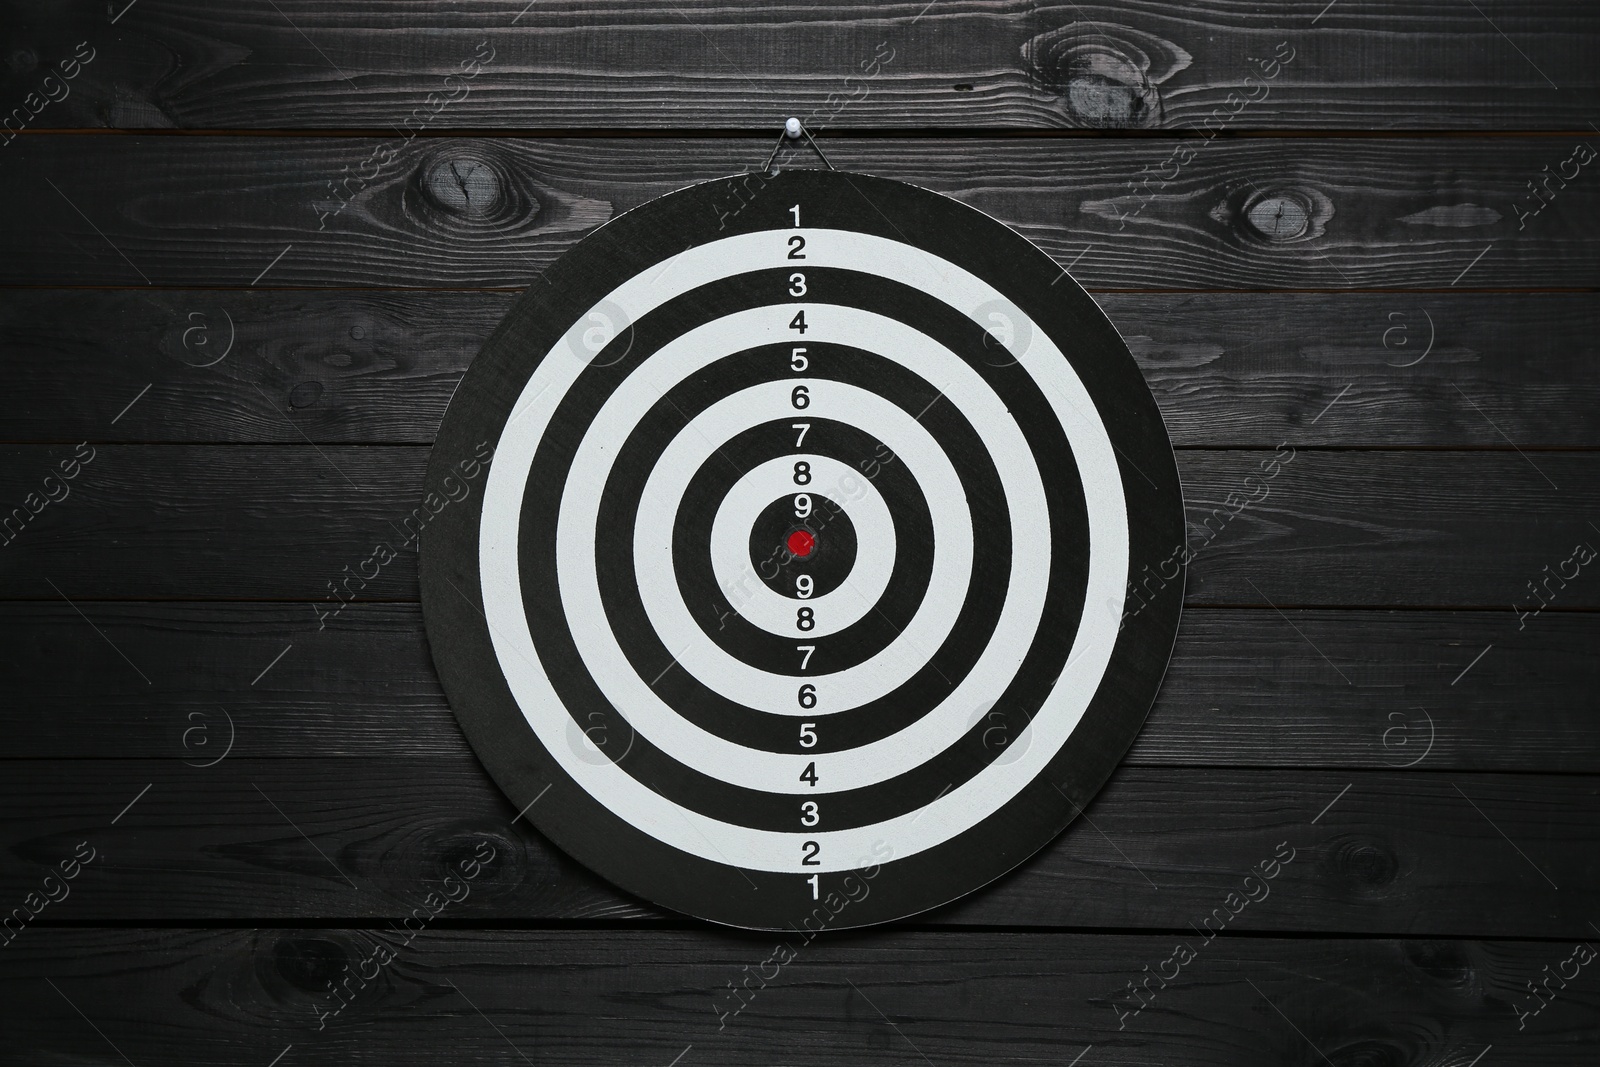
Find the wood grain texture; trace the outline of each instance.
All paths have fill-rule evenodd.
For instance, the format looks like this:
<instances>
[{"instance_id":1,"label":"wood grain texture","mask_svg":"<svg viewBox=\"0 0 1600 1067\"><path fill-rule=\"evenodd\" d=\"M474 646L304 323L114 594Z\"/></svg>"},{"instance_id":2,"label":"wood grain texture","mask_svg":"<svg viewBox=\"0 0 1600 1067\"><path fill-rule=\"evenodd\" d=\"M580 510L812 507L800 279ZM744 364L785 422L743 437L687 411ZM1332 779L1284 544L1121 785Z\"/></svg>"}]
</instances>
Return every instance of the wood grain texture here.
<instances>
[{"instance_id":1,"label":"wood grain texture","mask_svg":"<svg viewBox=\"0 0 1600 1067\"><path fill-rule=\"evenodd\" d=\"M594 227L629 208L691 183L760 167L766 149L762 139L675 138L378 140L354 137L79 137L20 138L5 149L0 198L29 208L13 217L0 282L6 285L345 286L520 287ZM1581 168L1535 217L1529 184L1572 158L1577 137L1479 139L1105 140L862 139L839 143L830 154L835 166L906 180L953 196L1010 224L1072 270L1079 282L1096 289L1587 288L1600 283L1600 183ZM753 194L746 211L784 211ZM1196 153L1180 164L1173 152Z\"/></svg>"},{"instance_id":2,"label":"wood grain texture","mask_svg":"<svg viewBox=\"0 0 1600 1067\"><path fill-rule=\"evenodd\" d=\"M706 0L657 5L630 0L525 4L525 0L442 5L394 0L356 7L305 0L244 0L222 12L166 0L140 0L138 12L106 26L109 10L80 0L44 8L18 2L5 4L8 49L24 53L0 88L19 101L55 63L88 38L98 52L72 93L38 121L51 127L384 128L411 122L422 128L671 128L744 126L776 129L786 114L805 115L814 127L1192 128L1253 98L1234 122L1252 129L1576 129L1592 116L1594 13L1582 0L1546 0L1488 9L1418 0L1396 3L1302 0L1261 10L1215 0L1178 6L1149 2L1036 4L1017 0L944 0L929 9L924 3L811 2L764 9ZM1292 60L1266 82L1253 59L1270 58L1281 43ZM471 80L462 80L462 60L490 56Z\"/></svg>"},{"instance_id":3,"label":"wood grain texture","mask_svg":"<svg viewBox=\"0 0 1600 1067\"><path fill-rule=\"evenodd\" d=\"M1592 292L1600 282L1600 185L1593 162L1562 179L1578 144L1598 145L1600 7L1578 0L1290 0L1284 3L1016 0L730 4L723 0L414 0L62 1L0 0L0 119L28 132L0 131L0 398L0 910L0 1017L0 1063L38 1064L858 1064L863 1063L1368 1067L1588 1066L1600 1044L1600 981L1591 965L1538 999L1533 988L1600 937L1599 571L1569 575L1575 544L1600 545L1600 389ZM598 225L671 189L760 166L788 114L804 116L834 164L938 189L1015 226L1095 291L1142 366L1179 450L1194 558L1174 661L1146 728L1085 819L997 884L908 923L796 943L799 958L773 972L774 938L697 924L618 891L548 844L490 782L453 720L430 664L409 549L323 627L329 584L407 531L429 446L456 381L517 292ZM496 850L470 891L412 939L402 922L484 845ZM1253 867L1292 846L1295 859L1211 941L1199 926L1230 911ZM64 898L14 931L80 841L98 850ZM397 955L336 1014L329 984L360 970L380 943ZM35 518L27 511L80 440L96 455ZM77 47L95 51L57 102L46 80ZM1184 944L1197 958L1135 995ZM732 987L750 979L758 993L735 1015ZM1295 459L1257 482L1279 445Z\"/></svg>"},{"instance_id":4,"label":"wood grain texture","mask_svg":"<svg viewBox=\"0 0 1600 1067\"><path fill-rule=\"evenodd\" d=\"M1187 611L1160 695L1127 761L1128 765L1396 768L1600 773L1600 660L1590 654L1600 639L1600 615L1550 612L1520 628L1510 612L1272 611L1194 608ZM231 751L250 758L460 757L468 751L436 679L416 605L359 603L321 632L305 604L83 603L93 626L60 600L0 603L0 690L11 697L0 706L4 759L153 758L204 764ZM1459 682L1451 684L1479 651L1493 647ZM291 645L264 677L255 677ZM1348 685L1323 654L1355 683Z\"/></svg>"},{"instance_id":5,"label":"wood grain texture","mask_svg":"<svg viewBox=\"0 0 1600 1067\"><path fill-rule=\"evenodd\" d=\"M1600 514L1600 454L1589 452L1294 451L1250 450L1178 452L1190 527L1187 602L1213 605L1537 608L1541 597L1556 609L1600 608L1600 580L1572 563L1575 545L1600 541L1584 516ZM306 446L99 445L61 502L49 504L0 549L5 598L308 599L331 611L344 599L416 599L415 509L423 507L424 447ZM18 509L74 449L70 446L10 446L0 450L0 500ZM1133 576L1145 599L1176 594L1176 587L1159 581L1160 563ZM399 550L399 557L382 568L368 563L379 541ZM308 607L304 627L315 631L319 620Z\"/></svg>"},{"instance_id":6,"label":"wood grain texture","mask_svg":"<svg viewBox=\"0 0 1600 1067\"><path fill-rule=\"evenodd\" d=\"M0 430L11 441L431 443L456 382L515 297L503 292L382 292L0 289L0 388L10 411ZM1179 447L1425 445L1542 448L1600 445L1600 349L1589 295L1335 294L1160 294L1111 292L1098 298L1133 350ZM1351 387L1325 419L1322 410L1347 385ZM121 418L117 415L148 385L151 391Z\"/></svg>"},{"instance_id":7,"label":"wood grain texture","mask_svg":"<svg viewBox=\"0 0 1600 1067\"><path fill-rule=\"evenodd\" d=\"M1245 907L1228 929L1308 933L1582 937L1588 929L1600 859L1600 778L1592 776L1360 771L1122 767L1079 821L1022 867L986 889L917 919L917 923L1182 930L1199 921L1284 841L1294 852L1260 907ZM568 860L527 826L469 753L426 759L261 760L240 754L203 769L168 760L13 761L0 785L0 803L21 817L0 829L0 894L19 900L81 841L89 841L102 857L57 918L186 921L402 917L485 838L496 848L503 870L451 914L462 921L668 916L612 888Z\"/></svg>"},{"instance_id":8,"label":"wood grain texture","mask_svg":"<svg viewBox=\"0 0 1600 1067\"><path fill-rule=\"evenodd\" d=\"M36 1063L113 1062L112 1042L135 1063L263 1064L292 1044L289 1062L433 1064L447 1047L454 1063L668 1064L678 1055L685 1064L924 1062L954 1065L996 1063L1067 1065L1088 1046L1120 1062L1229 1067L1250 1063L1419 1063L1464 1065L1491 1044L1523 1065L1584 1065L1600 1032L1595 984L1586 971L1518 1033L1516 1008L1533 1004L1524 982L1569 958L1569 943L1216 939L1138 1014L1118 1012L1126 985L1173 955L1174 937L883 931L845 937L791 938L792 962L770 963L778 941L720 930L632 932L428 930L404 945L405 934L364 930L38 930L0 956L0 984L17 1017L8 1045ZM395 957L319 1030L319 1018L334 1005L326 985L361 966L380 943ZM749 976L744 1009L732 1015L730 991Z\"/></svg>"}]
</instances>

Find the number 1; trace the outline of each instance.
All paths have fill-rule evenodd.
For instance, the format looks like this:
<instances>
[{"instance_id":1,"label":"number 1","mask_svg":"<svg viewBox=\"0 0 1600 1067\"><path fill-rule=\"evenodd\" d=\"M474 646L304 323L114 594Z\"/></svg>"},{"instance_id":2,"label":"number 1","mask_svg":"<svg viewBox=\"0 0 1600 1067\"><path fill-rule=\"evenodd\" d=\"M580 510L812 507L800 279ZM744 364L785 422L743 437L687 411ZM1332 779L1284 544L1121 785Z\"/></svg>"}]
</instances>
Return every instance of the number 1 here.
<instances>
[{"instance_id":1,"label":"number 1","mask_svg":"<svg viewBox=\"0 0 1600 1067\"><path fill-rule=\"evenodd\" d=\"M797 203L789 209L793 216L795 228L800 226L800 207Z\"/></svg>"}]
</instances>

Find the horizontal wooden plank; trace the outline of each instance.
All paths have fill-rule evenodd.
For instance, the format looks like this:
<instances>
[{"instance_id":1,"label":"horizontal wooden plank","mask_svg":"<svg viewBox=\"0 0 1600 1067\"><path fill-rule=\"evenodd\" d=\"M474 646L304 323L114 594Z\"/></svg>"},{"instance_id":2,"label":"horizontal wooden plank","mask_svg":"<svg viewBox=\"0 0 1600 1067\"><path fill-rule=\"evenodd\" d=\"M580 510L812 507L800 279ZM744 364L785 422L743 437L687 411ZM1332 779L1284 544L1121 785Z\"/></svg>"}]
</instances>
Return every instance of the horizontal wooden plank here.
<instances>
[{"instance_id":1,"label":"horizontal wooden plank","mask_svg":"<svg viewBox=\"0 0 1600 1067\"><path fill-rule=\"evenodd\" d=\"M1284 841L1295 856L1274 883L1274 905L1243 910L1230 930L1436 935L1577 936L1585 932L1600 864L1600 778L1589 776L1366 771L1124 767L1116 773L1081 822L997 884L917 922L1180 930L1197 923ZM167 760L12 761L0 786L0 808L12 814L0 828L0 894L18 900L84 839L104 854L61 916L82 920L229 921L401 917L485 837L504 855L500 874L453 913L462 920L667 917L665 913L617 891L569 860L524 824L512 825L516 812L468 752L416 759L265 760L248 757L248 735L240 752L206 768Z\"/></svg>"},{"instance_id":2,"label":"horizontal wooden plank","mask_svg":"<svg viewBox=\"0 0 1600 1067\"><path fill-rule=\"evenodd\" d=\"M94 56L66 97L33 121L51 127L337 127L478 128L770 126L795 113L820 126L1187 128L1246 106L1232 121L1245 128L1582 128L1597 81L1585 42L1597 31L1592 9L1577 0L1544 0L1477 11L1470 5L1346 0L1327 12L1325 0L1299 0L1264 10L1224 3L1029 3L1022 0L949 0L887 4L815 2L765 9L701 0L662 5L623 0L601 3L382 3L351 8L301 0L242 0L223 13L169 0L146 0L112 27L91 3L80 1L16 13L11 38L26 56L4 86L18 102L88 38Z\"/></svg>"},{"instance_id":3,"label":"horizontal wooden plank","mask_svg":"<svg viewBox=\"0 0 1600 1067\"><path fill-rule=\"evenodd\" d=\"M515 297L503 292L390 292L0 289L0 388L10 411L0 432L13 441L431 442L459 377ZM1176 445L1193 447L1389 445L1535 447L1600 445L1600 342L1595 341L1593 299L1589 295L1171 294L1111 292L1100 298L1148 377ZM1336 395L1338 408L1318 417Z\"/></svg>"},{"instance_id":4,"label":"horizontal wooden plank","mask_svg":"<svg viewBox=\"0 0 1600 1067\"><path fill-rule=\"evenodd\" d=\"M1538 607L1543 600L1561 609L1600 607L1600 586L1574 557L1574 546L1600 540L1583 516L1600 514L1600 454L1588 452L1205 451L1178 452L1190 523L1187 600L1195 604L1294 606ZM325 611L337 606L332 585L361 569L381 541L400 553L362 587L359 577L338 592L367 599L416 599L414 509L421 506L426 448L367 446L89 445L94 457L66 484L52 476L80 450L72 446L0 447L0 500L29 520L0 551L6 598L317 599ZM1159 580L1162 563L1135 577L1144 600L1177 592ZM28 516L29 499L43 503L37 515Z\"/></svg>"},{"instance_id":5,"label":"horizontal wooden plank","mask_svg":"<svg viewBox=\"0 0 1600 1067\"><path fill-rule=\"evenodd\" d=\"M29 1063L133 1062L233 1066L242 1062L435 1064L446 1047L452 1063L683 1064L926 1062L937 1065L1147 1063L1224 1067L1245 1063L1466 1063L1492 1046L1528 1065L1587 1065L1600 1032L1597 986L1568 942L1328 941L1069 934L879 931L865 935L756 937L709 929L647 932L456 931L284 930L31 930L0 958L0 986L8 1006L8 1047ZM1546 968L1581 977L1551 980L1549 1001L1536 999L1525 983L1544 980ZM1162 970L1140 1002L1126 987ZM327 984L343 981L346 966L351 977L335 1000Z\"/></svg>"},{"instance_id":6,"label":"horizontal wooden plank","mask_svg":"<svg viewBox=\"0 0 1600 1067\"><path fill-rule=\"evenodd\" d=\"M596 225L627 209L687 184L762 166L765 139L669 138L535 139L531 138L119 137L23 137L7 146L0 198L30 210L13 212L0 285L521 286ZM1093 288L1112 289L1574 288L1600 285L1600 182L1585 180L1575 137L1480 139L1284 139L1229 140L865 139L837 143L829 155L835 165L913 182L956 197L1019 229ZM1528 188L1547 166L1552 176L1548 204Z\"/></svg>"},{"instance_id":7,"label":"horizontal wooden plank","mask_svg":"<svg viewBox=\"0 0 1600 1067\"><path fill-rule=\"evenodd\" d=\"M1550 612L1521 629L1509 612L1272 611L1196 608L1187 611L1161 692L1127 763L1137 765L1392 768L1600 772L1600 660L1590 654L1600 640L1600 614ZM99 603L82 605L93 626L60 600L0 603L0 691L11 696L0 708L1 758L147 757L205 763L233 751L252 758L456 757L468 752L430 663L419 609L413 604L358 603L320 632L308 606L269 604Z\"/></svg>"}]
</instances>

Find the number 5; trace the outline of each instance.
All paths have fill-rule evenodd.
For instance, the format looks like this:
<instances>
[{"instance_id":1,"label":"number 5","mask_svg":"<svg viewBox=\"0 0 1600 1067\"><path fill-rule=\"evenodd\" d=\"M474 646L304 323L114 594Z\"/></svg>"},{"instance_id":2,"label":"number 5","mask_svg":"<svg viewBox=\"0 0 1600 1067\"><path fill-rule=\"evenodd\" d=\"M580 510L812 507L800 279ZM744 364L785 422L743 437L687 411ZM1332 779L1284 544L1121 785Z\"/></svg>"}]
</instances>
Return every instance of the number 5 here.
<instances>
[{"instance_id":1,"label":"number 5","mask_svg":"<svg viewBox=\"0 0 1600 1067\"><path fill-rule=\"evenodd\" d=\"M804 722L800 724L800 745L804 748L810 748L815 746L817 742L817 738L814 727L817 725L813 722Z\"/></svg>"}]
</instances>

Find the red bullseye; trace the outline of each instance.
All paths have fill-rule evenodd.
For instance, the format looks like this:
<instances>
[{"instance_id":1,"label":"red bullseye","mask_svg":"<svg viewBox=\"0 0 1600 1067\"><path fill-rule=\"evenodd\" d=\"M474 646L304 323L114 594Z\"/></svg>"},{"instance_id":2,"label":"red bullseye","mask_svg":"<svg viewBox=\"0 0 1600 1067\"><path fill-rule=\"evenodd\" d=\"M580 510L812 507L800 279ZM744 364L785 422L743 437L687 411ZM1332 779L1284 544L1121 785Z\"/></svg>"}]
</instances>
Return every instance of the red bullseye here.
<instances>
[{"instance_id":1,"label":"red bullseye","mask_svg":"<svg viewBox=\"0 0 1600 1067\"><path fill-rule=\"evenodd\" d=\"M814 549L816 540L813 534L805 530L796 530L788 536L786 544L787 549L792 555L802 558L809 556Z\"/></svg>"}]
</instances>

